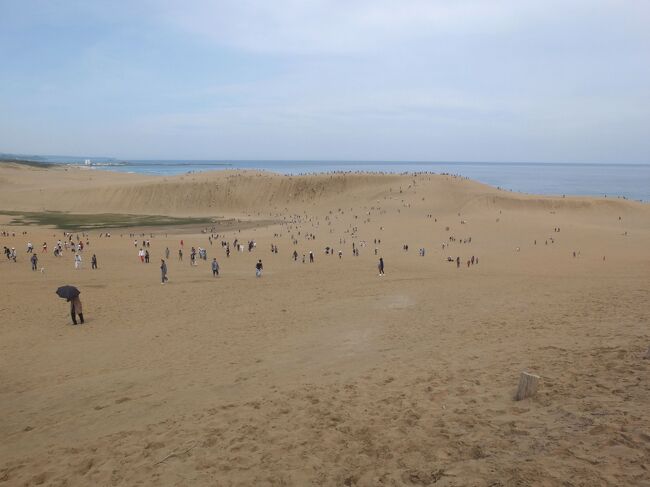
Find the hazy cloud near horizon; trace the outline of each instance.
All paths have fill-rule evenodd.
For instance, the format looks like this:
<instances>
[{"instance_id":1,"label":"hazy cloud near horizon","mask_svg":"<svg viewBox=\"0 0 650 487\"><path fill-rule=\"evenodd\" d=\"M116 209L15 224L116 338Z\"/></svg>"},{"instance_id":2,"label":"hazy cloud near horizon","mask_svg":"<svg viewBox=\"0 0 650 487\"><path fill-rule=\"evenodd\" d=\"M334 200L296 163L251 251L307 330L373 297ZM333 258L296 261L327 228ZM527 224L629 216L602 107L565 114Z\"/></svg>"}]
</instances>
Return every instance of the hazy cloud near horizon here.
<instances>
[{"instance_id":1,"label":"hazy cloud near horizon","mask_svg":"<svg viewBox=\"0 0 650 487\"><path fill-rule=\"evenodd\" d=\"M0 152L117 156L122 158L426 160L650 163L650 2L642 0L615 1L397 0L278 0L274 2L189 0L185 1L2 1L0 25Z\"/></svg>"}]
</instances>

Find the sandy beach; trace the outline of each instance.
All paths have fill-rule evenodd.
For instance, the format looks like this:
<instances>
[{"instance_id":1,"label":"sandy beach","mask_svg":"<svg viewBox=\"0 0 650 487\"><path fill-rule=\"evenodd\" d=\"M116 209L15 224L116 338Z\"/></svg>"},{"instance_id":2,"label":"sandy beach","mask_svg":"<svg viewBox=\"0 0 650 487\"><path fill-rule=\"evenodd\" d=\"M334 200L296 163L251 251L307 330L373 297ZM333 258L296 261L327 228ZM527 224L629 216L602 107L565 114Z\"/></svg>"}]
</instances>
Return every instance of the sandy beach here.
<instances>
[{"instance_id":1,"label":"sandy beach","mask_svg":"<svg viewBox=\"0 0 650 487\"><path fill-rule=\"evenodd\" d=\"M16 262L0 255L0 486L89 486L93 485L246 486L650 486L650 358L643 358L650 346L650 205L618 199L521 195L449 175L334 174L287 176L248 171L219 171L168 177L2 164L0 172L0 246L17 250ZM97 216L99 224L106 214L204 219L177 225L73 230L72 242L84 241L82 269L75 269L73 252L54 257L55 242L66 239L64 230L20 220L20 214L50 211ZM65 283L80 288L86 323L72 327L67 303L54 292ZM541 377L537 395L519 402L512 399L523 370ZM207 249L207 259L190 265L190 247ZM168 247L168 282L161 286L160 261ZM150 264L142 263L137 255L144 239L149 241ZM26 243L33 242L38 268L32 272ZM252 250L236 251L234 242L256 242ZM264 266L262 278L255 278L255 265L261 259ZM211 259L219 261L219 277L212 277ZM378 258L385 261L385 276L378 276ZM90 269L91 254L97 255L98 269Z\"/></svg>"}]
</instances>

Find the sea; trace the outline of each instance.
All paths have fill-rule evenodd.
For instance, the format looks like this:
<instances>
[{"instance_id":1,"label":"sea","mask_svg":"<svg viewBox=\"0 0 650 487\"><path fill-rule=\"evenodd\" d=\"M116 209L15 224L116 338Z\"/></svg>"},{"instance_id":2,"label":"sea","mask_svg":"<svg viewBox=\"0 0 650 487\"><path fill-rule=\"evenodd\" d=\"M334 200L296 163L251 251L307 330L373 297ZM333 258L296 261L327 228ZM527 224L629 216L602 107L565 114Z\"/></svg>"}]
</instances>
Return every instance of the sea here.
<instances>
[{"instance_id":1,"label":"sea","mask_svg":"<svg viewBox=\"0 0 650 487\"><path fill-rule=\"evenodd\" d=\"M216 170L260 170L289 175L340 172L363 172L404 173L425 172L441 174L451 174L467 177L503 189L521 193L551 195L577 195L619 198L650 202L650 164L615 164L500 162L405 162L367 161L273 161L269 160L223 161L195 160L108 160L67 161L62 158L51 162L87 167L92 170L105 170L156 175L173 175Z\"/></svg>"}]
</instances>

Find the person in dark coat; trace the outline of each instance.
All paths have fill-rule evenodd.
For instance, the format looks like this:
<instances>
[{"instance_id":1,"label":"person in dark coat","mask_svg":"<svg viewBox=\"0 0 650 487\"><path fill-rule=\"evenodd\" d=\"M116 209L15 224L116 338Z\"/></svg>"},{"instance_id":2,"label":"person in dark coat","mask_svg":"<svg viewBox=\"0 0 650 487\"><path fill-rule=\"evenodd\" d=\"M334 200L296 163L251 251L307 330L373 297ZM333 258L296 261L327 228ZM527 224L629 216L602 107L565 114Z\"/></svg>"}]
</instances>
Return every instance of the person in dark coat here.
<instances>
[{"instance_id":1,"label":"person in dark coat","mask_svg":"<svg viewBox=\"0 0 650 487\"><path fill-rule=\"evenodd\" d=\"M84 320L82 304L80 300L79 295L78 295L73 298L69 300L71 307L71 317L74 325L77 325L76 315L78 315L80 320L80 324L84 324Z\"/></svg>"},{"instance_id":2,"label":"person in dark coat","mask_svg":"<svg viewBox=\"0 0 650 487\"><path fill-rule=\"evenodd\" d=\"M164 284L167 280L168 282L167 273L167 267L166 263L164 259L161 259L161 267L160 265L161 273L161 283Z\"/></svg>"}]
</instances>

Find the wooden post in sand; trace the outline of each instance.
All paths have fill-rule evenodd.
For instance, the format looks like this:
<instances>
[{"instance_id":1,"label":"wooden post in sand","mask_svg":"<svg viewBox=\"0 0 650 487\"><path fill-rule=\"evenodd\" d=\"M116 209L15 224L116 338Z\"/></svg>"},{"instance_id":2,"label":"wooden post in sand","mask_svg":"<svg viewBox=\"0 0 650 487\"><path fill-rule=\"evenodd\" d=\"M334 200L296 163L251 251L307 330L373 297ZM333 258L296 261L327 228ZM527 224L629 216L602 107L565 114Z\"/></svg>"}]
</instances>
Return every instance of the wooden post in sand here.
<instances>
[{"instance_id":1,"label":"wooden post in sand","mask_svg":"<svg viewBox=\"0 0 650 487\"><path fill-rule=\"evenodd\" d=\"M530 374L526 372L522 372L520 378L518 387L514 400L519 401L532 396L536 393L540 377L536 375Z\"/></svg>"}]
</instances>

